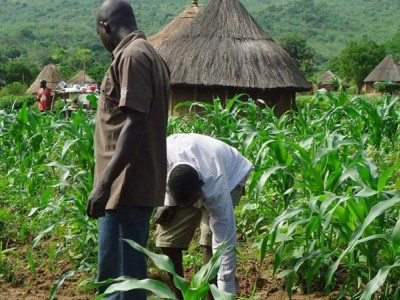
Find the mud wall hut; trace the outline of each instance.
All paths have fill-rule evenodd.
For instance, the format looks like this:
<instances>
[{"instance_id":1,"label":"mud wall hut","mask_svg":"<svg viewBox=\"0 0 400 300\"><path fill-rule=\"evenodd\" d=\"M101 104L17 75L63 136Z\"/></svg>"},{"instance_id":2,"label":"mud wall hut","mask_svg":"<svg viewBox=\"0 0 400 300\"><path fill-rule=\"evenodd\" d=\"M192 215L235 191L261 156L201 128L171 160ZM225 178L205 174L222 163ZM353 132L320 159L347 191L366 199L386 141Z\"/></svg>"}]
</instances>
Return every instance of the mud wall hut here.
<instances>
[{"instance_id":1,"label":"mud wall hut","mask_svg":"<svg viewBox=\"0 0 400 300\"><path fill-rule=\"evenodd\" d=\"M338 90L339 86L342 82L331 70L329 70L320 75L318 82L318 89L322 89L323 88L327 90L335 91Z\"/></svg>"},{"instance_id":2,"label":"mud wall hut","mask_svg":"<svg viewBox=\"0 0 400 300\"><path fill-rule=\"evenodd\" d=\"M375 93L379 92L374 88L374 82L381 82L390 81L396 83L400 83L400 66L398 62L394 59L392 55L387 55L375 68L364 80L364 88L367 93Z\"/></svg>"},{"instance_id":3,"label":"mud wall hut","mask_svg":"<svg viewBox=\"0 0 400 300\"><path fill-rule=\"evenodd\" d=\"M187 26L173 36L165 40L157 49L170 68L171 72L171 91L170 112L177 103L190 100L209 102L218 97L223 100L233 97L236 93L247 93L252 99L262 99L270 106L274 107L278 116L287 110L296 108L295 98L296 92L311 90L311 84L307 81L290 56L261 28L238 0L210 0L207 4Z\"/></svg>"}]
</instances>

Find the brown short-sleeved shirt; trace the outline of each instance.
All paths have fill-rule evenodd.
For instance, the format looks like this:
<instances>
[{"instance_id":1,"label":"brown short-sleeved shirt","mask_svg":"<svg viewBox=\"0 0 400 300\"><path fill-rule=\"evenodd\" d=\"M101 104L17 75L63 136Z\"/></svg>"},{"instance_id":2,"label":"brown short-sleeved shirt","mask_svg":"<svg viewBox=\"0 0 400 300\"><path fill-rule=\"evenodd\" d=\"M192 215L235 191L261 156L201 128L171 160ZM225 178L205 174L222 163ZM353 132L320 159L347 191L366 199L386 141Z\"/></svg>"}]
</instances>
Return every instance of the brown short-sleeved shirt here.
<instances>
[{"instance_id":1,"label":"brown short-sleeved shirt","mask_svg":"<svg viewBox=\"0 0 400 300\"><path fill-rule=\"evenodd\" d=\"M113 155L118 138L126 120L126 116L119 107L124 107L144 113L148 115L147 127L145 135L135 159L130 162L113 184L110 197L105 209L114 209L121 205L154 206L159 206L163 205L165 193L167 166L166 149L166 130L168 114L169 72L164 62L151 45L147 42L143 33L138 30L125 37L113 52L114 59L103 80L101 87L101 93L98 105L96 124L95 145L95 182L100 179L105 168Z\"/></svg>"}]
</instances>

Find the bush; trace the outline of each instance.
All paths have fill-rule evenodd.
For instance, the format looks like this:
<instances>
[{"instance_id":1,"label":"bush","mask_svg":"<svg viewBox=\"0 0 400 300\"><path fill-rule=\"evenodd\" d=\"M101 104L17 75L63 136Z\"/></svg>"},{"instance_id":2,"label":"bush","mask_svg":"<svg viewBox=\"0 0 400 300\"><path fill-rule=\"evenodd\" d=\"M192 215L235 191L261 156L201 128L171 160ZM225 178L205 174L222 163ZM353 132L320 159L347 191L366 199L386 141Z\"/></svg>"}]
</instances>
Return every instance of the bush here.
<instances>
[{"instance_id":1,"label":"bush","mask_svg":"<svg viewBox=\"0 0 400 300\"><path fill-rule=\"evenodd\" d=\"M1 97L0 100L0 109L6 110L9 111L13 109L17 109L21 108L24 102L27 102L28 106L34 104L35 100L35 96L33 95L25 95L23 96L9 96Z\"/></svg>"},{"instance_id":2,"label":"bush","mask_svg":"<svg viewBox=\"0 0 400 300\"><path fill-rule=\"evenodd\" d=\"M383 93L396 94L400 92L400 83L393 82L389 81L384 81L386 82L375 82L373 85L374 87L378 92Z\"/></svg>"},{"instance_id":3,"label":"bush","mask_svg":"<svg viewBox=\"0 0 400 300\"><path fill-rule=\"evenodd\" d=\"M13 83L6 85L0 92L0 97L6 96L10 96L12 95L16 96L20 96L24 95L28 87L27 85L19 82L13 82Z\"/></svg>"}]
</instances>

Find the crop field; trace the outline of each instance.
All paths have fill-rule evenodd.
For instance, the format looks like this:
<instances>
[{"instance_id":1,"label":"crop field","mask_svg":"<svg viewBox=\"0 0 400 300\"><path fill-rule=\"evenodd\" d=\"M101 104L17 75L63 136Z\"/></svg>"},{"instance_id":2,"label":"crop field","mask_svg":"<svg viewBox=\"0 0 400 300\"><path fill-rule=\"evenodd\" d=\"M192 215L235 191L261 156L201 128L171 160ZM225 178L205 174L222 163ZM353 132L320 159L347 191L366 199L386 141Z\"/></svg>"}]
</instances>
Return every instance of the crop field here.
<instances>
[{"instance_id":1,"label":"crop field","mask_svg":"<svg viewBox=\"0 0 400 300\"><path fill-rule=\"evenodd\" d=\"M174 115L169 118L168 133L195 132L213 136L239 149L254 164L255 169L249 178L246 193L236 210L239 243L238 256L238 278L241 284L240 299L326 299L400 299L400 97L387 95L371 98L340 93L318 92L313 96L298 96L298 111L286 113L279 118L259 100L240 101L240 95L223 103L216 99L213 104L197 103L183 103L190 111L184 115ZM0 299L93 299L97 248L97 222L86 218L86 202L93 184L93 137L95 126L95 112L79 110L68 117L62 109L54 113L41 114L25 103L21 109L12 111L5 109L0 112ZM185 254L184 262L189 278L202 266L201 254L195 241ZM150 277L162 282L167 278L158 265L149 260ZM160 251L154 246L154 229L147 245L151 255ZM266 279L275 284L267 292ZM298 298L302 295L315 295L308 298Z\"/></svg>"}]
</instances>

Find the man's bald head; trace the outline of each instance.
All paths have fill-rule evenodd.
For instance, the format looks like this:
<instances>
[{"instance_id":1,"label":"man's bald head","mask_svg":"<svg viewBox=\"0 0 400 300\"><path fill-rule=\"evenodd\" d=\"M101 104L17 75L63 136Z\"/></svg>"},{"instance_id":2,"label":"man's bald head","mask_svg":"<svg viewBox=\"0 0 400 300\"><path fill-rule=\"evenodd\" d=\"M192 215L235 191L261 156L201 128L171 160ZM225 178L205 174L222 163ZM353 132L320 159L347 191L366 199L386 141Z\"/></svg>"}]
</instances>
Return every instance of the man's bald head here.
<instances>
[{"instance_id":1,"label":"man's bald head","mask_svg":"<svg viewBox=\"0 0 400 300\"><path fill-rule=\"evenodd\" d=\"M99 35L105 48L111 52L115 49L122 39L133 31L137 30L137 26L133 10L131 6L127 1L121 0L105 0L100 7L97 14L96 22L97 32Z\"/></svg>"},{"instance_id":2,"label":"man's bald head","mask_svg":"<svg viewBox=\"0 0 400 300\"><path fill-rule=\"evenodd\" d=\"M133 10L131 6L127 1L121 0L105 0L100 7L97 14L97 21L107 22L110 26L115 27L124 27L128 29L135 30L137 29L137 26Z\"/></svg>"}]
</instances>

